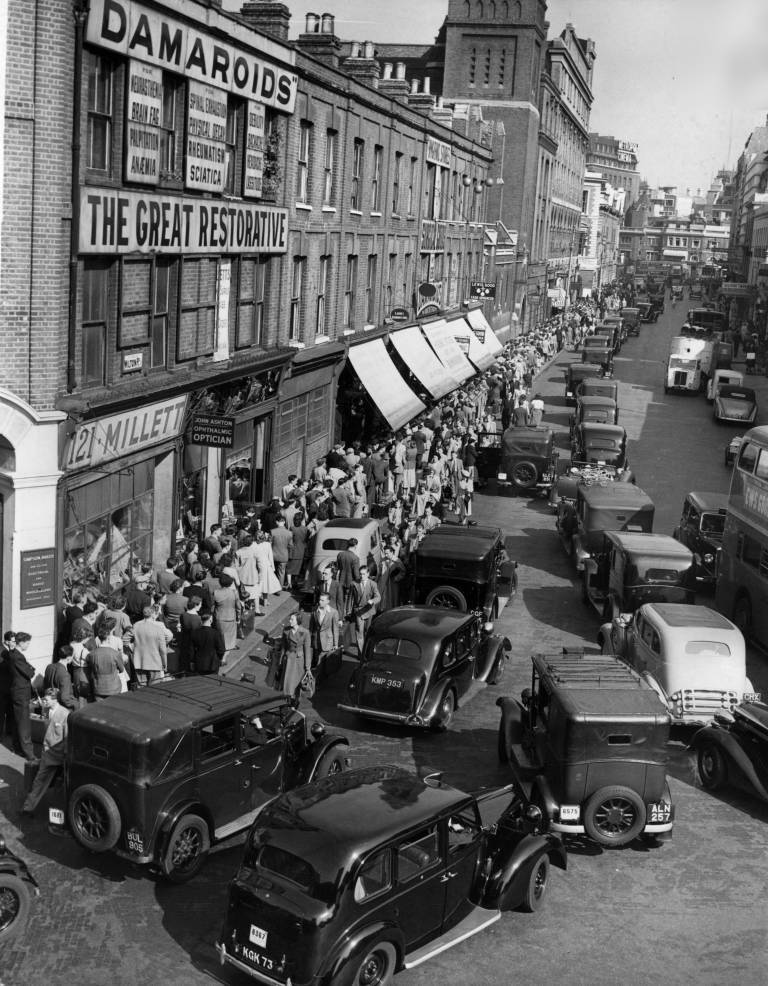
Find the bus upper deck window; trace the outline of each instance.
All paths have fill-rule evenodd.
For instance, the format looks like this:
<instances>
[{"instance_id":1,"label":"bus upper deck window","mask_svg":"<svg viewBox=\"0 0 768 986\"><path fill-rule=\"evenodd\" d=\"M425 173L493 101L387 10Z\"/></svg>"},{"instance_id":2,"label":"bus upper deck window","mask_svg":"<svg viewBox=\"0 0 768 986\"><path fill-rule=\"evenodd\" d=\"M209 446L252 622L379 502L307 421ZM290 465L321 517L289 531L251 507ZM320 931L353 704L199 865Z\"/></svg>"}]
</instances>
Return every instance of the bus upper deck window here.
<instances>
[{"instance_id":1,"label":"bus upper deck window","mask_svg":"<svg viewBox=\"0 0 768 986\"><path fill-rule=\"evenodd\" d=\"M764 480L768 480L768 450L763 449L761 452L755 468L755 476Z\"/></svg>"},{"instance_id":2,"label":"bus upper deck window","mask_svg":"<svg viewBox=\"0 0 768 986\"><path fill-rule=\"evenodd\" d=\"M757 446L748 442L743 445L739 453L738 464L739 469L749 473L753 473L759 450Z\"/></svg>"}]
</instances>

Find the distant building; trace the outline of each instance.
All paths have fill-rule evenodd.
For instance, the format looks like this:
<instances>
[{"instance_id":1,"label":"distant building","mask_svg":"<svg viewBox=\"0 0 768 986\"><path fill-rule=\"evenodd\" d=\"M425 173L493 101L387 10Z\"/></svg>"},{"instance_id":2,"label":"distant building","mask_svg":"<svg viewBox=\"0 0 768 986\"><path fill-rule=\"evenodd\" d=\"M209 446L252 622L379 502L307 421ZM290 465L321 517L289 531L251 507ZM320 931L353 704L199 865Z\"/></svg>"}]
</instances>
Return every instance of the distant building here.
<instances>
[{"instance_id":1,"label":"distant building","mask_svg":"<svg viewBox=\"0 0 768 986\"><path fill-rule=\"evenodd\" d=\"M627 209L631 206L639 196L641 179L638 167L637 144L630 141L592 132L589 136L589 145L586 164L588 171L599 174L616 189L624 190Z\"/></svg>"}]
</instances>

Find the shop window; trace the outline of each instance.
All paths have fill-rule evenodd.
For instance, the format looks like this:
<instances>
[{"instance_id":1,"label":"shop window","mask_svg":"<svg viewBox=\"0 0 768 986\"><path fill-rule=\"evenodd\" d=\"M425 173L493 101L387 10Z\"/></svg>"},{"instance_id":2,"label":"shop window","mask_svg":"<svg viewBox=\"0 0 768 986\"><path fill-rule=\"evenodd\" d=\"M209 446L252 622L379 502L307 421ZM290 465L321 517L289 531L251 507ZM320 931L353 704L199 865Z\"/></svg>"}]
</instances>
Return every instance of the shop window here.
<instances>
[{"instance_id":1,"label":"shop window","mask_svg":"<svg viewBox=\"0 0 768 986\"><path fill-rule=\"evenodd\" d=\"M307 432L307 413L309 401L309 394L302 394L281 405L278 418L278 429L276 447L276 457L280 458L303 446Z\"/></svg>"},{"instance_id":2,"label":"shop window","mask_svg":"<svg viewBox=\"0 0 768 986\"><path fill-rule=\"evenodd\" d=\"M176 169L177 132L183 115L180 111L181 103L181 87L176 77L163 72L163 100L160 133L160 168L161 176L166 177L174 176Z\"/></svg>"},{"instance_id":3,"label":"shop window","mask_svg":"<svg viewBox=\"0 0 768 986\"><path fill-rule=\"evenodd\" d=\"M347 259L347 267L345 287L343 319L344 328L353 330L355 326L355 295L357 279L357 269L358 259L356 255L349 255Z\"/></svg>"},{"instance_id":4,"label":"shop window","mask_svg":"<svg viewBox=\"0 0 768 986\"><path fill-rule=\"evenodd\" d=\"M377 269L377 256L373 254L368 257L366 288L366 320L367 324L374 324L376 312L376 291Z\"/></svg>"},{"instance_id":5,"label":"shop window","mask_svg":"<svg viewBox=\"0 0 768 986\"><path fill-rule=\"evenodd\" d=\"M109 280L109 265L103 262L85 261L82 273L82 322L83 386L99 386L105 383L107 321L108 315Z\"/></svg>"},{"instance_id":6,"label":"shop window","mask_svg":"<svg viewBox=\"0 0 768 986\"><path fill-rule=\"evenodd\" d=\"M303 320L302 301L306 269L306 257L295 257L293 260L291 289L289 335L289 339L295 341L302 341Z\"/></svg>"},{"instance_id":7,"label":"shop window","mask_svg":"<svg viewBox=\"0 0 768 986\"><path fill-rule=\"evenodd\" d=\"M89 60L88 73L88 84L87 167L100 172L110 172L112 163L113 93L113 64L110 59L102 56L92 55Z\"/></svg>"},{"instance_id":8,"label":"shop window","mask_svg":"<svg viewBox=\"0 0 768 986\"><path fill-rule=\"evenodd\" d=\"M327 310L328 294L330 283L330 274L331 256L324 256L320 258L320 267L318 281L317 313L316 322L316 333L319 337L327 335L328 325L328 314Z\"/></svg>"},{"instance_id":9,"label":"shop window","mask_svg":"<svg viewBox=\"0 0 768 986\"><path fill-rule=\"evenodd\" d=\"M306 441L309 443L323 436L327 430L329 414L330 392L328 387L321 387L312 391L310 395L306 431Z\"/></svg>"},{"instance_id":10,"label":"shop window","mask_svg":"<svg viewBox=\"0 0 768 986\"><path fill-rule=\"evenodd\" d=\"M332 207L336 205L336 180L335 176L338 156L338 132L329 128L326 135L326 142L324 172L323 206Z\"/></svg>"},{"instance_id":11,"label":"shop window","mask_svg":"<svg viewBox=\"0 0 768 986\"><path fill-rule=\"evenodd\" d=\"M296 202L302 204L309 204L310 187L309 178L309 164L311 157L311 145L312 125L310 121L300 120L299 135L296 189Z\"/></svg>"},{"instance_id":12,"label":"shop window","mask_svg":"<svg viewBox=\"0 0 768 986\"><path fill-rule=\"evenodd\" d=\"M129 468L125 468L69 491L67 498L66 524L64 538L64 588L67 597L74 587L92 588L107 592L121 586L139 567L152 564L152 539L154 504L154 460L150 459Z\"/></svg>"},{"instance_id":13,"label":"shop window","mask_svg":"<svg viewBox=\"0 0 768 986\"><path fill-rule=\"evenodd\" d=\"M183 258L181 270L181 311L177 342L177 358L181 361L212 354L213 349L217 284L217 260L205 257Z\"/></svg>"},{"instance_id":14,"label":"shop window","mask_svg":"<svg viewBox=\"0 0 768 986\"><path fill-rule=\"evenodd\" d=\"M383 154L383 147L379 145L374 146L373 165L373 170L371 182L371 212L378 213L381 208L381 178Z\"/></svg>"},{"instance_id":15,"label":"shop window","mask_svg":"<svg viewBox=\"0 0 768 986\"><path fill-rule=\"evenodd\" d=\"M230 504L235 516L242 516L249 505L264 502L264 483L267 463L268 427L266 418L245 420L236 424L233 447L227 450L225 464L225 484L224 497Z\"/></svg>"},{"instance_id":16,"label":"shop window","mask_svg":"<svg viewBox=\"0 0 768 986\"><path fill-rule=\"evenodd\" d=\"M362 207L362 183L364 163L364 141L360 139L355 139L353 150L353 165L351 187L350 209L354 211L360 211Z\"/></svg>"},{"instance_id":17,"label":"shop window","mask_svg":"<svg viewBox=\"0 0 768 986\"><path fill-rule=\"evenodd\" d=\"M254 259L241 257L239 265L238 307L236 338L236 348L244 348L250 346L262 346L264 341L265 298L266 294L269 257L259 257Z\"/></svg>"},{"instance_id":18,"label":"shop window","mask_svg":"<svg viewBox=\"0 0 768 986\"><path fill-rule=\"evenodd\" d=\"M204 512L207 476L207 448L203 446L184 445L179 481L179 524L177 535L194 538L202 537L202 520Z\"/></svg>"}]
</instances>

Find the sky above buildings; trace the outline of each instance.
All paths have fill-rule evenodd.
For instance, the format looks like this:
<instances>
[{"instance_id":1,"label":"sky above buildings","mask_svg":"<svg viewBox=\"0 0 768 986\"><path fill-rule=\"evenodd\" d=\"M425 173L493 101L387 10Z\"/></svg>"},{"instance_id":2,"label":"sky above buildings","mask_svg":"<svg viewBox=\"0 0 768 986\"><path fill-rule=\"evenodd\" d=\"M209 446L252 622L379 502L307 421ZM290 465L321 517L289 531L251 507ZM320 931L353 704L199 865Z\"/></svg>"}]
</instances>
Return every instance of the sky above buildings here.
<instances>
[{"instance_id":1,"label":"sky above buildings","mask_svg":"<svg viewBox=\"0 0 768 986\"><path fill-rule=\"evenodd\" d=\"M597 56L593 86L595 100L589 129L637 143L640 173L653 185L674 184L684 195L687 188L705 190L719 167L734 165L753 127L764 124L768 107L768 0L548 0L549 37L556 36L571 21L580 37L590 37L596 42ZM447 12L447 0L286 0L292 14L291 38L303 31L306 12L335 14L337 35L347 40L417 43L430 44ZM226 9L239 10L243 0L223 0Z\"/></svg>"}]
</instances>

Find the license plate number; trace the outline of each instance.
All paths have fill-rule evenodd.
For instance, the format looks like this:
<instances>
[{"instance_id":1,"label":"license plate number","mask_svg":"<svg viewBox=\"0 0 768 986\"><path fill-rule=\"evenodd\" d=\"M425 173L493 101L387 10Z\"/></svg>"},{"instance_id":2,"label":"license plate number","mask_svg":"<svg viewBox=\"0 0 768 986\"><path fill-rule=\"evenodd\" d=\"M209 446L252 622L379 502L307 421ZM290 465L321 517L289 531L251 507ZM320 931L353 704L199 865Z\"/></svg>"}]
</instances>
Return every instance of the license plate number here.
<instances>
[{"instance_id":1,"label":"license plate number","mask_svg":"<svg viewBox=\"0 0 768 986\"><path fill-rule=\"evenodd\" d=\"M265 948L267 944L267 931L253 924L250 926L249 937L250 942L262 948Z\"/></svg>"},{"instance_id":2,"label":"license plate number","mask_svg":"<svg viewBox=\"0 0 768 986\"><path fill-rule=\"evenodd\" d=\"M385 688L401 688L403 684L402 680L388 678L381 676L371 676L370 680L372 684L384 687Z\"/></svg>"},{"instance_id":3,"label":"license plate number","mask_svg":"<svg viewBox=\"0 0 768 986\"><path fill-rule=\"evenodd\" d=\"M128 850L141 855L144 851L143 840L141 834L135 830L129 830L126 834L126 842Z\"/></svg>"},{"instance_id":4,"label":"license plate number","mask_svg":"<svg viewBox=\"0 0 768 986\"><path fill-rule=\"evenodd\" d=\"M743 701L748 702L761 702L761 693L744 693L743 697Z\"/></svg>"},{"instance_id":5,"label":"license plate number","mask_svg":"<svg viewBox=\"0 0 768 986\"><path fill-rule=\"evenodd\" d=\"M507 474L504 472L499 472L497 476L498 480L505 481L507 480Z\"/></svg>"},{"instance_id":6,"label":"license plate number","mask_svg":"<svg viewBox=\"0 0 768 986\"><path fill-rule=\"evenodd\" d=\"M671 817L671 806L665 803L656 803L649 806L649 810L648 814L650 823L653 824L665 823L669 821Z\"/></svg>"},{"instance_id":7,"label":"license plate number","mask_svg":"<svg viewBox=\"0 0 768 986\"><path fill-rule=\"evenodd\" d=\"M274 960L265 956L251 948L247 946L235 942L235 953L247 961L255 967L270 972L276 970L276 964Z\"/></svg>"},{"instance_id":8,"label":"license plate number","mask_svg":"<svg viewBox=\"0 0 768 986\"><path fill-rule=\"evenodd\" d=\"M49 808L49 823L51 824L63 826L65 823L65 814L63 810L56 808Z\"/></svg>"},{"instance_id":9,"label":"license plate number","mask_svg":"<svg viewBox=\"0 0 768 986\"><path fill-rule=\"evenodd\" d=\"M571 821L575 821L579 820L580 810L579 806L563 805L560 808L560 819L562 822Z\"/></svg>"}]
</instances>

